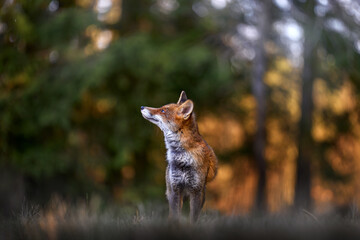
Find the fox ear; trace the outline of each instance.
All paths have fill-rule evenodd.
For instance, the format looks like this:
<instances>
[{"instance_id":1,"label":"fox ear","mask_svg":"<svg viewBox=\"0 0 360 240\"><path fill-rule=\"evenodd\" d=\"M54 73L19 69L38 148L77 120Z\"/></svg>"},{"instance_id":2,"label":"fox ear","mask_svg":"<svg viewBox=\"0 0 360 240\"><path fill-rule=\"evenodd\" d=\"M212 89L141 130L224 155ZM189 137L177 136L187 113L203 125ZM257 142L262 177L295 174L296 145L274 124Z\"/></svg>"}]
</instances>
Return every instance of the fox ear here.
<instances>
[{"instance_id":1,"label":"fox ear","mask_svg":"<svg viewBox=\"0 0 360 240\"><path fill-rule=\"evenodd\" d=\"M185 91L182 91L181 93L178 101L177 104L181 104L185 102L187 99L187 97Z\"/></svg>"},{"instance_id":2,"label":"fox ear","mask_svg":"<svg viewBox=\"0 0 360 240\"><path fill-rule=\"evenodd\" d=\"M183 117L185 120L189 119L190 116L193 111L194 104L193 103L191 100L186 100L181 106L181 115L182 113Z\"/></svg>"}]
</instances>

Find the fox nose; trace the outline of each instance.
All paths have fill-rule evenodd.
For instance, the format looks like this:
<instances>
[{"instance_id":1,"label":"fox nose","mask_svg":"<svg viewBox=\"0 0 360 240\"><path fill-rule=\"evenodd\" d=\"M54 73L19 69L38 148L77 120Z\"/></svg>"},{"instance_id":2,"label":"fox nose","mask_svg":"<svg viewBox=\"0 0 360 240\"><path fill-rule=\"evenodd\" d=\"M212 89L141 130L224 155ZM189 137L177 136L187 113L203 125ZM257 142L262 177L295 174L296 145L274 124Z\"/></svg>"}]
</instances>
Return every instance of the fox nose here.
<instances>
[{"instance_id":1,"label":"fox nose","mask_svg":"<svg viewBox=\"0 0 360 240\"><path fill-rule=\"evenodd\" d=\"M143 106L141 106L141 110L142 110L146 107Z\"/></svg>"}]
</instances>

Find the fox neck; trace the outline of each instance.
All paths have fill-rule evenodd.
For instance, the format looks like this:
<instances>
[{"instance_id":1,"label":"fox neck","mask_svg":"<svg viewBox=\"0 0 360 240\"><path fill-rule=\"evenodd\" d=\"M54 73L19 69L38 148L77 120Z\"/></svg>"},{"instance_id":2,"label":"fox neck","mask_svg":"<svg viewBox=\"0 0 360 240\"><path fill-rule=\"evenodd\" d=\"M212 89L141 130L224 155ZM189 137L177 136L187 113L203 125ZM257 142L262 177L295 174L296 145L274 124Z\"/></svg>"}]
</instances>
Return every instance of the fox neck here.
<instances>
[{"instance_id":1,"label":"fox neck","mask_svg":"<svg viewBox=\"0 0 360 240\"><path fill-rule=\"evenodd\" d=\"M198 130L198 128L197 124L195 120L195 116L191 116L191 118L180 128L175 132L170 131L164 132L165 142L167 150L168 149L180 148L189 149L196 146L196 145L202 138Z\"/></svg>"}]
</instances>

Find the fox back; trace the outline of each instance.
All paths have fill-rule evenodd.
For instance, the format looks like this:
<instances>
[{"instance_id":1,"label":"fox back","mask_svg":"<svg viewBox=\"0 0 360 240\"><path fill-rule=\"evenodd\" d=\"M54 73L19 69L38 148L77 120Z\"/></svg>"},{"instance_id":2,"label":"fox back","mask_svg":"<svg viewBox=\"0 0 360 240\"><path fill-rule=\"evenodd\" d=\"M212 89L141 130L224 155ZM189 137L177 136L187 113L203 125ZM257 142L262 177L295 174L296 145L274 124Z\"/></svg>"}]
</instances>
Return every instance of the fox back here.
<instances>
[{"instance_id":1,"label":"fox back","mask_svg":"<svg viewBox=\"0 0 360 240\"><path fill-rule=\"evenodd\" d=\"M167 160L168 164L166 172L166 181L167 189L166 194L169 201L170 211L170 217L177 219L180 215L183 199L186 195L190 197L190 219L192 222L196 221L205 200L205 189L206 183L214 179L217 171L217 159L212 149L200 135L193 110L194 106L193 102L187 99L185 92L183 90L177 103L168 104L159 108L141 107L141 112L144 118L158 126L164 134L166 149L167 147Z\"/></svg>"}]
</instances>

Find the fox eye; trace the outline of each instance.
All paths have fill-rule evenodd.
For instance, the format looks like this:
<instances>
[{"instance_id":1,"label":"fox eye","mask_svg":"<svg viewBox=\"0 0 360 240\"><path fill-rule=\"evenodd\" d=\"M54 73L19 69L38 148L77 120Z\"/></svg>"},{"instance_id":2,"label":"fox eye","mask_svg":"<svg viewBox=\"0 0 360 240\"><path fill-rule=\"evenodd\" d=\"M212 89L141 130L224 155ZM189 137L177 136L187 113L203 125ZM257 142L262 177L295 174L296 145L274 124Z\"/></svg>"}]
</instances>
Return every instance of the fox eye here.
<instances>
[{"instance_id":1,"label":"fox eye","mask_svg":"<svg viewBox=\"0 0 360 240\"><path fill-rule=\"evenodd\" d=\"M165 110L162 109L161 112L164 113L165 113Z\"/></svg>"}]
</instances>

